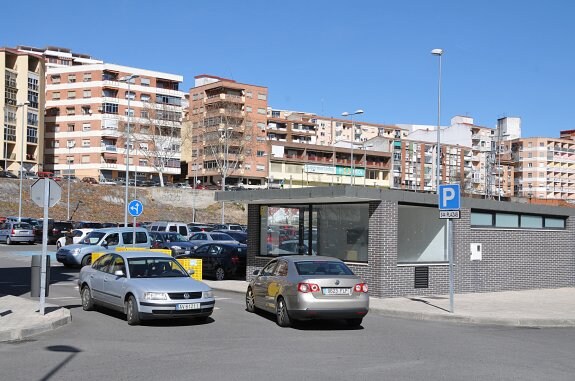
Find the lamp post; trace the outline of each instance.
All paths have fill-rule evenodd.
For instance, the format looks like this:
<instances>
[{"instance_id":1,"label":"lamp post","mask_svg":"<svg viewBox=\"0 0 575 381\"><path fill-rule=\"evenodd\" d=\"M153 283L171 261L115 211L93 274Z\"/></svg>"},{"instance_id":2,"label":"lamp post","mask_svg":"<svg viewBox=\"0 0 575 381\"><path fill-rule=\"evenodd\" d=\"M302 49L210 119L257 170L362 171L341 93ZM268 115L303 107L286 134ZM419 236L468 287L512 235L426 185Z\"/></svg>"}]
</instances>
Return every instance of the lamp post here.
<instances>
[{"instance_id":1,"label":"lamp post","mask_svg":"<svg viewBox=\"0 0 575 381\"><path fill-rule=\"evenodd\" d=\"M233 127L227 127L227 129L219 128L218 130L222 135L223 140L224 138L224 159L222 167L222 179L221 190L225 193L225 186L228 168L229 162L228 163L229 146L228 142L229 134L233 129ZM225 201L222 200L221 217L221 223L224 224L225 222Z\"/></svg>"},{"instance_id":2,"label":"lamp post","mask_svg":"<svg viewBox=\"0 0 575 381\"><path fill-rule=\"evenodd\" d=\"M130 86L133 80L140 76L133 74L120 78L119 82L127 83L127 91L128 95L127 100L128 100L127 105L128 110L127 115L126 140L126 149L125 162L126 167L125 174L125 200L124 223L124 227L128 227L128 202L129 180L129 166L130 144L130 117L131 115L130 102L132 95L130 90Z\"/></svg>"},{"instance_id":3,"label":"lamp post","mask_svg":"<svg viewBox=\"0 0 575 381\"><path fill-rule=\"evenodd\" d=\"M508 134L501 134L501 127L499 127L498 130L498 135L496 151L497 155L497 183L498 201L501 201L501 192L502 194L501 185L501 174L502 176L501 169L501 142L504 137L508 137L510 135Z\"/></svg>"},{"instance_id":4,"label":"lamp post","mask_svg":"<svg viewBox=\"0 0 575 381\"><path fill-rule=\"evenodd\" d=\"M70 190L71 170L71 164L72 160L70 160L71 150L75 145L75 142L72 142L68 141L67 143L68 153L68 157L67 162L68 160L68 179L67 200L67 221L70 221Z\"/></svg>"},{"instance_id":5,"label":"lamp post","mask_svg":"<svg viewBox=\"0 0 575 381\"><path fill-rule=\"evenodd\" d=\"M438 87L438 104L437 127L437 142L436 175L436 193L438 193L439 187L441 183L440 172L441 158L440 127L441 105L441 92L442 56L444 52L443 49L432 49L431 54L439 57L439 64Z\"/></svg>"},{"instance_id":6,"label":"lamp post","mask_svg":"<svg viewBox=\"0 0 575 381\"><path fill-rule=\"evenodd\" d=\"M368 144L370 145L365 145L363 146L364 150L364 182L363 186L365 187L366 186L367 170L367 149L373 147L373 144Z\"/></svg>"},{"instance_id":7,"label":"lamp post","mask_svg":"<svg viewBox=\"0 0 575 381\"><path fill-rule=\"evenodd\" d=\"M344 112L341 115L345 117L350 117L351 127L351 178L350 182L353 186L355 182L355 175L354 170L355 172L354 163L354 150L355 134L355 130L353 120L353 116L356 115L362 114L365 112L361 109L357 109L354 113Z\"/></svg>"},{"instance_id":8,"label":"lamp post","mask_svg":"<svg viewBox=\"0 0 575 381\"><path fill-rule=\"evenodd\" d=\"M19 202L18 221L21 222L22 212L22 201L23 179L23 167L24 147L26 144L26 110L25 106L29 105L31 102L25 101L24 103L16 104L17 108L22 108L22 141L21 148L20 167L19 172L20 170L19 198Z\"/></svg>"}]
</instances>

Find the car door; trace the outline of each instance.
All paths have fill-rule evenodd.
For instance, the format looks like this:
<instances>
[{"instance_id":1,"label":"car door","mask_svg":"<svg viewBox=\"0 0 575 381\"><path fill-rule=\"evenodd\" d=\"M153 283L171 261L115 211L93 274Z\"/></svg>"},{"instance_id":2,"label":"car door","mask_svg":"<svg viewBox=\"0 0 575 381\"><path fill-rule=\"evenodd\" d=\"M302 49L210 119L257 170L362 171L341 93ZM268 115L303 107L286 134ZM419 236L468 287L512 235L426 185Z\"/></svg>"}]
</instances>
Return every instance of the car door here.
<instances>
[{"instance_id":1,"label":"car door","mask_svg":"<svg viewBox=\"0 0 575 381\"><path fill-rule=\"evenodd\" d=\"M104 290L107 303L118 309L123 309L123 297L127 280L125 260L119 255L113 253L112 259L104 276ZM115 275L115 271L122 271L123 275Z\"/></svg>"},{"instance_id":2,"label":"car door","mask_svg":"<svg viewBox=\"0 0 575 381\"><path fill-rule=\"evenodd\" d=\"M221 245L213 244L208 245L209 246L208 253L206 259L208 270L211 274L215 274L216 269L221 266L221 261L222 249Z\"/></svg>"},{"instance_id":3,"label":"car door","mask_svg":"<svg viewBox=\"0 0 575 381\"><path fill-rule=\"evenodd\" d=\"M92 296L96 301L101 303L105 303L106 301L104 286L104 278L106 275L111 264L113 258L112 254L106 254L101 257L92 265L93 271L90 272L89 278L89 284L91 288L92 292Z\"/></svg>"},{"instance_id":4,"label":"car door","mask_svg":"<svg viewBox=\"0 0 575 381\"><path fill-rule=\"evenodd\" d=\"M120 238L119 233L110 233L103 239L106 241L107 245L107 249L112 250L113 250L118 246L120 242L119 243Z\"/></svg>"},{"instance_id":5,"label":"car door","mask_svg":"<svg viewBox=\"0 0 575 381\"><path fill-rule=\"evenodd\" d=\"M210 273L208 270L210 265L207 263L208 255L209 257L208 251L211 245L207 244L199 247L190 254L190 257L193 258L201 259L202 261L202 274L205 275L206 273Z\"/></svg>"},{"instance_id":6,"label":"car door","mask_svg":"<svg viewBox=\"0 0 575 381\"><path fill-rule=\"evenodd\" d=\"M265 266L260 272L258 276L254 280L253 285L253 289L255 304L258 308L269 310L269 308L266 302L267 298L268 288L270 279L273 277L274 271L277 264L277 260L273 260Z\"/></svg>"}]
</instances>

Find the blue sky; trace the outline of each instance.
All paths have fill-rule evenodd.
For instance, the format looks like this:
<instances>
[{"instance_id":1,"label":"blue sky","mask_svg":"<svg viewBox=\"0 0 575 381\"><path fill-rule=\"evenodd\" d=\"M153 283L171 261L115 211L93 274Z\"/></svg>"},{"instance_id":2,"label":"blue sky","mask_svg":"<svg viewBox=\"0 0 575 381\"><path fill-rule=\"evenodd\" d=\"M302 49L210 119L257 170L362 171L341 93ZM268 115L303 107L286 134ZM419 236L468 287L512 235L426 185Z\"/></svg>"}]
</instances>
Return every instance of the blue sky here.
<instances>
[{"instance_id":1,"label":"blue sky","mask_svg":"<svg viewBox=\"0 0 575 381\"><path fill-rule=\"evenodd\" d=\"M269 105L275 108L313 112L327 116L338 116L344 111L365 110L361 120L377 123L435 124L437 119L437 93L438 59L429 53L434 48L443 48L442 125L446 125L454 114L474 117L476 124L493 127L500 116L522 117L523 136L559 137L559 130L574 129L575 91L575 1L500 0L496 1L458 0L305 1L247 0L191 1L105 0L94 1L62 0L31 0L5 4L3 21L0 46L27 45L41 47L52 45L65 47L112 63L184 75L183 91L188 91L196 74L210 74L268 87Z\"/></svg>"}]
</instances>

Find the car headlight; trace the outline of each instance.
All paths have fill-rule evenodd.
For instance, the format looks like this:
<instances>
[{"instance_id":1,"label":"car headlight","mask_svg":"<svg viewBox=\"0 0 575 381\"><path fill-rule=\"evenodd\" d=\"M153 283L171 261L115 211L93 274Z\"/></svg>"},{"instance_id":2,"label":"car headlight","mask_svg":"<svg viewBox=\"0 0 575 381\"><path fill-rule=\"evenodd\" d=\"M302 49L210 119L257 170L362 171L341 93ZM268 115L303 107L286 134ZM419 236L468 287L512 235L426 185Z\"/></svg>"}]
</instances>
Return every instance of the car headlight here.
<instances>
[{"instance_id":1,"label":"car headlight","mask_svg":"<svg viewBox=\"0 0 575 381\"><path fill-rule=\"evenodd\" d=\"M73 249L71 252L73 256L75 256L79 255L81 250L80 248L75 248L77 249Z\"/></svg>"},{"instance_id":2,"label":"car headlight","mask_svg":"<svg viewBox=\"0 0 575 381\"><path fill-rule=\"evenodd\" d=\"M175 246L175 245L171 247L172 249L177 250L181 250L181 247L179 246Z\"/></svg>"},{"instance_id":3,"label":"car headlight","mask_svg":"<svg viewBox=\"0 0 575 381\"><path fill-rule=\"evenodd\" d=\"M203 294L203 296L201 297L206 298L212 298L214 297L213 292L212 290L208 291L204 291Z\"/></svg>"},{"instance_id":4,"label":"car headlight","mask_svg":"<svg viewBox=\"0 0 575 381\"><path fill-rule=\"evenodd\" d=\"M147 300L167 300L168 298L167 294L166 293L152 292L145 292L144 295L144 299Z\"/></svg>"}]
</instances>

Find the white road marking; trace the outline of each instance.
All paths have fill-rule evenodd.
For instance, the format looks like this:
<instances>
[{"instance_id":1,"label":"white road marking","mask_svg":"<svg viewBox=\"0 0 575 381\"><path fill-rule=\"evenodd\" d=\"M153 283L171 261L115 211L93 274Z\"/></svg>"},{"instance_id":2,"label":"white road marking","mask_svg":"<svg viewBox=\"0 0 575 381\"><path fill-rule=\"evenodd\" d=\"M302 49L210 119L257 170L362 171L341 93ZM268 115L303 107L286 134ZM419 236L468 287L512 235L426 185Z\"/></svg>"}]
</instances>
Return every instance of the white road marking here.
<instances>
[{"instance_id":1,"label":"white road marking","mask_svg":"<svg viewBox=\"0 0 575 381\"><path fill-rule=\"evenodd\" d=\"M218 300L228 300L232 298L221 297L217 297L217 296L213 299Z\"/></svg>"}]
</instances>

